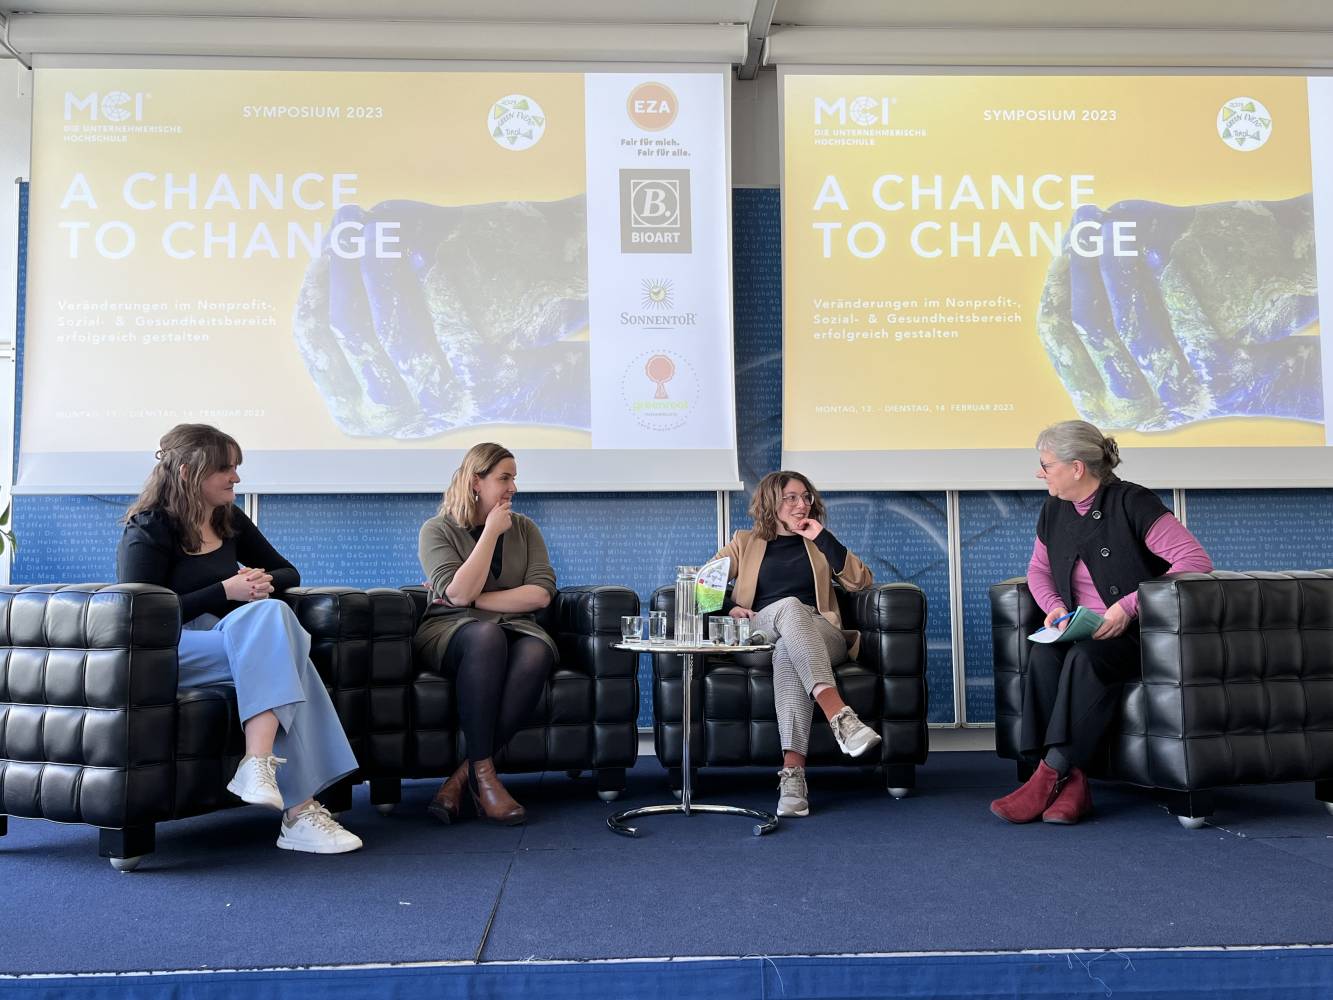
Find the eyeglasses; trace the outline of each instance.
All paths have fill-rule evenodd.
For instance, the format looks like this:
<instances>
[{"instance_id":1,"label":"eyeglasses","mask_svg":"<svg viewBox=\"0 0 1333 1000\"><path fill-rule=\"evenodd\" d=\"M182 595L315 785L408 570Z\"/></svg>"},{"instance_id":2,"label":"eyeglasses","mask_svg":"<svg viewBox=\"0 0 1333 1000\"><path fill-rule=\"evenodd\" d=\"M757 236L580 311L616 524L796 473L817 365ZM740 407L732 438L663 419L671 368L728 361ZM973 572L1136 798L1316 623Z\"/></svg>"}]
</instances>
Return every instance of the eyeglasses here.
<instances>
[{"instance_id":1,"label":"eyeglasses","mask_svg":"<svg viewBox=\"0 0 1333 1000\"><path fill-rule=\"evenodd\" d=\"M795 506L799 503L803 503L807 506L812 505L814 499L811 493L806 492L799 494L782 494L781 501L784 506L791 507Z\"/></svg>"},{"instance_id":2,"label":"eyeglasses","mask_svg":"<svg viewBox=\"0 0 1333 1000\"><path fill-rule=\"evenodd\" d=\"M1048 473L1052 467L1062 464L1070 464L1066 462L1057 460L1050 463L1039 461L1039 465L1043 473Z\"/></svg>"}]
</instances>

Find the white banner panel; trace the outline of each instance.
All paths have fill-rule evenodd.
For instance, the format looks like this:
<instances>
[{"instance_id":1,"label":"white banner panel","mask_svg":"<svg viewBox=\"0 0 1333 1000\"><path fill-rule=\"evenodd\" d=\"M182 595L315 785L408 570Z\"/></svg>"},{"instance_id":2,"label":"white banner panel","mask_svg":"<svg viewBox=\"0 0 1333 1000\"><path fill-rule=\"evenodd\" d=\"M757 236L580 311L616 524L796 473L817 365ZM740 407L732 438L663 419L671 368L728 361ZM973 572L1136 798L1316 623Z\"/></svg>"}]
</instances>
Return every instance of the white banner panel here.
<instances>
[{"instance_id":1,"label":"white banner panel","mask_svg":"<svg viewBox=\"0 0 1333 1000\"><path fill-rule=\"evenodd\" d=\"M51 68L37 70L19 489L34 492L136 490L163 430L181 421L212 422L237 437L246 451L245 488L256 491L435 491L467 446L496 439L519 454L525 489L711 489L737 486L732 386L726 72L391 72Z\"/></svg>"}]
</instances>

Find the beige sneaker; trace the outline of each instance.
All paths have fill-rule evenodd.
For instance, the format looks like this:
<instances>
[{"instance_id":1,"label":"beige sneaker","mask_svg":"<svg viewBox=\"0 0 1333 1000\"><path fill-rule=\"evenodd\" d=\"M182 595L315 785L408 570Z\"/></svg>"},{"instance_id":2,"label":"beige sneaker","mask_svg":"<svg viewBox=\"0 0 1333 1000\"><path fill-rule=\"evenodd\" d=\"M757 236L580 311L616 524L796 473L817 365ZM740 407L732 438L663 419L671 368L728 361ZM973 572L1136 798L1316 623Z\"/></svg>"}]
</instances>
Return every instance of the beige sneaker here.
<instances>
[{"instance_id":1,"label":"beige sneaker","mask_svg":"<svg viewBox=\"0 0 1333 1000\"><path fill-rule=\"evenodd\" d=\"M843 753L855 759L881 743L881 737L859 719L848 705L835 715L829 722L837 743Z\"/></svg>"},{"instance_id":2,"label":"beige sneaker","mask_svg":"<svg viewBox=\"0 0 1333 1000\"><path fill-rule=\"evenodd\" d=\"M276 769L278 765L287 763L286 759L270 755L244 757L226 789L248 804L261 805L280 811L284 809L282 796L276 782Z\"/></svg>"},{"instance_id":3,"label":"beige sneaker","mask_svg":"<svg viewBox=\"0 0 1333 1000\"><path fill-rule=\"evenodd\" d=\"M780 817L804 817L809 815L808 793L804 769L800 767L784 767L779 772L779 800L776 813Z\"/></svg>"},{"instance_id":4,"label":"beige sneaker","mask_svg":"<svg viewBox=\"0 0 1333 1000\"><path fill-rule=\"evenodd\" d=\"M284 818L276 845L280 849L317 854L337 854L355 851L363 846L361 839L347 830L320 804L311 801L290 823Z\"/></svg>"}]
</instances>

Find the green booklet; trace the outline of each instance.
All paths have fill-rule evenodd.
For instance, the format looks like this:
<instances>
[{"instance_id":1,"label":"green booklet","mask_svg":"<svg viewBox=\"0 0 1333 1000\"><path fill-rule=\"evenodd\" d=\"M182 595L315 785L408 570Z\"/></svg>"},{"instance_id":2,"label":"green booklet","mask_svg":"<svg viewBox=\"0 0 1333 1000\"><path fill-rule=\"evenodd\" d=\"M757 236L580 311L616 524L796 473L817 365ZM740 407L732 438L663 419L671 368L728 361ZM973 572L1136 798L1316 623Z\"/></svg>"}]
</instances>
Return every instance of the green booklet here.
<instances>
[{"instance_id":1,"label":"green booklet","mask_svg":"<svg viewBox=\"0 0 1333 1000\"><path fill-rule=\"evenodd\" d=\"M1089 638L1105 622L1103 617L1083 606L1079 606L1066 621L1063 631L1056 625L1044 627L1028 637L1031 641L1043 643L1071 642Z\"/></svg>"}]
</instances>

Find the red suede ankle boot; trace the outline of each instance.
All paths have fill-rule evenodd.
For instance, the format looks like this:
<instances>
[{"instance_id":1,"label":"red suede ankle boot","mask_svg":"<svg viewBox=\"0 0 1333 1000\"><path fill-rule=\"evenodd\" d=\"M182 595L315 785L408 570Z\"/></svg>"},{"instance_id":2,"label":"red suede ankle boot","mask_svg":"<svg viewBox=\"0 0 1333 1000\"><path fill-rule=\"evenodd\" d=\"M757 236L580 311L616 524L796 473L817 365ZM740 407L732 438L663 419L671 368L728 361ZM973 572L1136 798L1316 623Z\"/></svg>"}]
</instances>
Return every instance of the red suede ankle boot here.
<instances>
[{"instance_id":1,"label":"red suede ankle boot","mask_svg":"<svg viewBox=\"0 0 1333 1000\"><path fill-rule=\"evenodd\" d=\"M1064 825L1073 825L1092 812L1092 803L1089 784L1085 774L1079 768L1073 768L1052 803L1042 814L1042 822Z\"/></svg>"},{"instance_id":2,"label":"red suede ankle boot","mask_svg":"<svg viewBox=\"0 0 1333 1000\"><path fill-rule=\"evenodd\" d=\"M1029 823L1039 818L1056 797L1061 785L1059 774L1042 760L1029 780L1015 791L992 802L990 808L993 815L1012 823Z\"/></svg>"}]
</instances>

